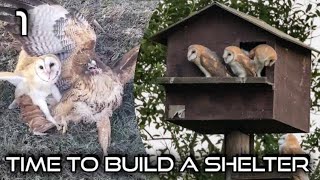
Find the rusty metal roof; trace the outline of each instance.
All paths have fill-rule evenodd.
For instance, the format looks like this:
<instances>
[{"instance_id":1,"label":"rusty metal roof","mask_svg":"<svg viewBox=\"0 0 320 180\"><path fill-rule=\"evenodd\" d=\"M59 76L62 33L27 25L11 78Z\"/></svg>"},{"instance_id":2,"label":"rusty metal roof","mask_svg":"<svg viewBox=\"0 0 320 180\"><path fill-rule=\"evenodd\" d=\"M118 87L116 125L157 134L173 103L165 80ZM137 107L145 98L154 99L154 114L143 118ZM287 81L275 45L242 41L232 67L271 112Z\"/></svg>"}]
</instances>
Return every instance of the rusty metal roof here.
<instances>
[{"instance_id":1,"label":"rusty metal roof","mask_svg":"<svg viewBox=\"0 0 320 180\"><path fill-rule=\"evenodd\" d=\"M183 19L163 30L162 30L153 36L152 39L163 44L166 44L167 40L167 35L178 27L182 25L192 18L215 6L219 7L243 19L250 23L251 23L259 27L276 36L280 38L295 44L310 50L320 53L320 51L316 49L311 47L308 45L289 35L272 26L261 20L250 15L244 13L232 8L220 3L216 2L213 3L213 4L189 16Z\"/></svg>"}]
</instances>

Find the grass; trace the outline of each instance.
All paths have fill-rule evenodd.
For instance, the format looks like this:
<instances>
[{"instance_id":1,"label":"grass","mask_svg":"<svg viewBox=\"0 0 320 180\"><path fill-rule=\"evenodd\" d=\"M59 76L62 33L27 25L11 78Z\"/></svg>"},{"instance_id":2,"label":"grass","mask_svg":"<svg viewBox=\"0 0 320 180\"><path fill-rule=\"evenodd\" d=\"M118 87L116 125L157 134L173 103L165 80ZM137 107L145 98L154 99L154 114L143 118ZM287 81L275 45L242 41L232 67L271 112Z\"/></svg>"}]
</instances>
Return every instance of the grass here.
<instances>
[{"instance_id":1,"label":"grass","mask_svg":"<svg viewBox=\"0 0 320 180\"><path fill-rule=\"evenodd\" d=\"M72 174L69 170L68 163L63 163L63 172L58 174L32 173L25 174L19 173L9 173L9 163L4 161L4 157L9 154L39 155L60 154L64 156L71 154L94 154L102 156L102 152L98 143L97 132L95 124L71 124L67 133L63 135L55 130L50 131L49 135L45 136L35 136L30 133L27 126L20 120L19 110L8 110L7 107L13 101L14 87L5 82L0 82L0 177L3 179L146 179L148 176L139 173L131 174L122 173L108 174L104 172L102 167L96 172L91 174L82 172ZM75 7L85 14L95 18L101 25L106 32L96 31L98 35L97 49L98 53L104 57L104 63L111 65L115 62L128 50L138 44L143 35L143 30L156 4L156 1L139 1L111 0L113 1L103 0L99 1L95 0L84 1L72 0L64 0L60 3L69 8ZM125 88L125 92L123 105L115 112L112 118L112 142L108 152L111 154L126 154L130 157L140 154L145 154L145 150L140 135L134 111L133 83L129 83ZM13 71L16 63L16 56L19 52L14 49L14 43L8 33L4 31L0 23L0 71Z\"/></svg>"}]
</instances>

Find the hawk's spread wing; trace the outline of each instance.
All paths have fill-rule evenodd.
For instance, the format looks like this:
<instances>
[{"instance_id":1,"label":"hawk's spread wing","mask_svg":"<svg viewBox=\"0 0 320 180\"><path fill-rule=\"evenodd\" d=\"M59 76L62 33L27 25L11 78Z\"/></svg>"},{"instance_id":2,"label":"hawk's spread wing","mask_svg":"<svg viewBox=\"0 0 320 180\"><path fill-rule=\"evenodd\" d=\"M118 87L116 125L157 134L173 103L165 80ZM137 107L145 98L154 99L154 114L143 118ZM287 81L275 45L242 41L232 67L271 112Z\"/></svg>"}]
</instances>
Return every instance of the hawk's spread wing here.
<instances>
[{"instance_id":1,"label":"hawk's spread wing","mask_svg":"<svg viewBox=\"0 0 320 180\"><path fill-rule=\"evenodd\" d=\"M141 45L137 46L132 49L125 54L123 55L122 59L117 62L112 68L115 73L119 75L120 79L120 81L124 84L128 83L129 81L133 79L135 71L136 64L139 54L140 46Z\"/></svg>"},{"instance_id":2,"label":"hawk's spread wing","mask_svg":"<svg viewBox=\"0 0 320 180\"><path fill-rule=\"evenodd\" d=\"M94 31L84 17L74 10L69 11L51 0L4 0L5 4L0 4L0 20L8 22L6 29L12 34L14 38L21 42L24 50L31 56L40 56L46 54L55 54L62 60L67 59L75 49L80 49L93 48L95 44L96 38ZM20 29L20 18L15 16L15 10L18 8L23 8L27 10L28 14L28 24L29 22L28 31L28 36L21 36Z\"/></svg>"},{"instance_id":3,"label":"hawk's spread wing","mask_svg":"<svg viewBox=\"0 0 320 180\"><path fill-rule=\"evenodd\" d=\"M202 54L203 57L202 57L200 62L202 66L206 68L206 69L211 75L216 76L222 77L226 77L230 76L225 67L222 63L222 61L215 52L210 51L206 50L206 51L207 52Z\"/></svg>"}]
</instances>

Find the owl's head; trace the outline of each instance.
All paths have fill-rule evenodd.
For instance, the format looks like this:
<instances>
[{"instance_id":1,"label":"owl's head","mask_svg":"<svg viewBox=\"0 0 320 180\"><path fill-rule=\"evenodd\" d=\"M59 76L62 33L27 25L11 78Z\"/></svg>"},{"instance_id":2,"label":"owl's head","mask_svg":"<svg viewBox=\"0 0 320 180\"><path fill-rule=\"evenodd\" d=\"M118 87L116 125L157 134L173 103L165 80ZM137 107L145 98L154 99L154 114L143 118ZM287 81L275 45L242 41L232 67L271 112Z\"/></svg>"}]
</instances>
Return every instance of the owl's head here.
<instances>
[{"instance_id":1,"label":"owl's head","mask_svg":"<svg viewBox=\"0 0 320 180\"><path fill-rule=\"evenodd\" d=\"M199 45L191 45L188 47L188 51L187 55L188 61L193 62L195 62L198 57L199 59L199 53L200 55L199 50Z\"/></svg>"},{"instance_id":2,"label":"owl's head","mask_svg":"<svg viewBox=\"0 0 320 180\"><path fill-rule=\"evenodd\" d=\"M48 55L40 56L35 62L35 69L36 77L40 82L44 82L53 84L57 82L58 79L61 72L61 65L60 61L57 56L49 54Z\"/></svg>"},{"instance_id":3,"label":"owl's head","mask_svg":"<svg viewBox=\"0 0 320 180\"><path fill-rule=\"evenodd\" d=\"M102 69L98 67L97 62L94 60L90 60L87 64L87 71L86 69L85 74L93 75L97 75L102 73Z\"/></svg>"},{"instance_id":4,"label":"owl's head","mask_svg":"<svg viewBox=\"0 0 320 180\"><path fill-rule=\"evenodd\" d=\"M233 46L229 46L227 47L226 47L223 54L223 58L226 64L228 64L232 62L236 57L238 55L243 53L241 49L239 47Z\"/></svg>"},{"instance_id":5,"label":"owl's head","mask_svg":"<svg viewBox=\"0 0 320 180\"><path fill-rule=\"evenodd\" d=\"M286 134L282 136L281 136L279 140L278 139L279 151L282 154L292 153L290 154L304 154L304 153L301 148L300 144L296 136L292 134ZM287 147L293 148L292 151L293 152L287 150L287 153L283 152L285 148L289 148ZM297 150L301 150L302 151L297 151Z\"/></svg>"}]
</instances>

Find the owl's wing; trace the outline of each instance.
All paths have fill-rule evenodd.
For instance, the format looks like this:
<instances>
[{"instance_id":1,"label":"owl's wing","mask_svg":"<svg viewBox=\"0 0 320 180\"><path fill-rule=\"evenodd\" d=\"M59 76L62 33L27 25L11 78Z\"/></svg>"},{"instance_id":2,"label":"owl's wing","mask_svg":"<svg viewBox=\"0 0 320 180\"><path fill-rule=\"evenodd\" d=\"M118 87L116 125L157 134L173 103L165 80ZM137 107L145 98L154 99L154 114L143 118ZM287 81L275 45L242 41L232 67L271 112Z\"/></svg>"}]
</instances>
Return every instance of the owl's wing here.
<instances>
[{"instance_id":1,"label":"owl's wing","mask_svg":"<svg viewBox=\"0 0 320 180\"><path fill-rule=\"evenodd\" d=\"M11 72L0 72L0 80L4 80L9 82L15 86L16 86L25 79L24 77Z\"/></svg>"},{"instance_id":2,"label":"owl's wing","mask_svg":"<svg viewBox=\"0 0 320 180\"><path fill-rule=\"evenodd\" d=\"M215 76L226 77L230 76L230 75L226 69L226 67L222 64L221 60L217 55L216 53L210 51L209 53L209 51L204 54L203 54L201 59L200 62L202 66L206 68L206 69L211 75Z\"/></svg>"},{"instance_id":3,"label":"owl's wing","mask_svg":"<svg viewBox=\"0 0 320 180\"><path fill-rule=\"evenodd\" d=\"M256 76L255 66L254 65L248 57L244 55L238 55L235 60L239 63L240 63L243 68L244 68L247 73L248 76Z\"/></svg>"},{"instance_id":4,"label":"owl's wing","mask_svg":"<svg viewBox=\"0 0 320 180\"><path fill-rule=\"evenodd\" d=\"M24 50L31 56L39 56L47 54L55 54L62 60L67 59L74 49L82 49L85 44L90 43L94 46L96 39L96 35L91 27L84 17L74 10L69 11L52 0L3 0L5 4L0 4L0 20L7 22L6 30L12 34L14 38L21 42ZM20 17L15 17L15 10L18 8L23 8L27 10L28 14L28 36L21 36Z\"/></svg>"}]
</instances>

